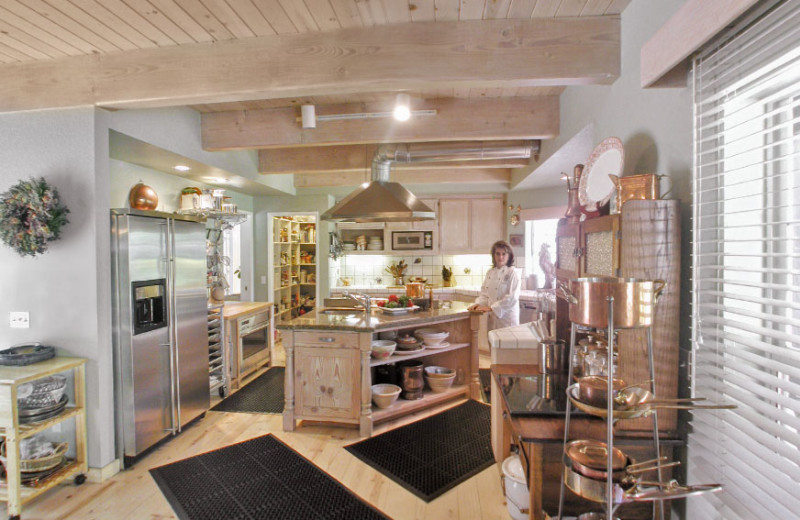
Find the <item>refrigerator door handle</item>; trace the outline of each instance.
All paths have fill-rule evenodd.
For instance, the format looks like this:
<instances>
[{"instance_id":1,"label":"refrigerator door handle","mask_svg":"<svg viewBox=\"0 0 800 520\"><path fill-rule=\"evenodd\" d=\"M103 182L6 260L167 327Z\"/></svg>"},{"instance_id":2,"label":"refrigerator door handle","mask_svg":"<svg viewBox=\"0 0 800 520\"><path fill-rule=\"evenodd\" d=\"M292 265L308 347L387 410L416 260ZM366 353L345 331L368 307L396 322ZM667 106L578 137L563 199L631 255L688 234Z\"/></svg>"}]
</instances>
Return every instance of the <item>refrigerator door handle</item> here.
<instances>
[{"instance_id":1,"label":"refrigerator door handle","mask_svg":"<svg viewBox=\"0 0 800 520\"><path fill-rule=\"evenodd\" d=\"M171 287L172 293L171 304L173 308L173 332L172 341L173 345L172 349L174 360L174 364L172 374L172 385L174 393L174 397L172 405L175 411L175 418L176 422L174 426L176 432L180 432L182 422L181 418L180 385L179 368L180 364L178 343L177 320L177 304L175 290L175 281L177 276L175 236L175 221L169 218L170 264L169 266L171 279Z\"/></svg>"},{"instance_id":2,"label":"refrigerator door handle","mask_svg":"<svg viewBox=\"0 0 800 520\"><path fill-rule=\"evenodd\" d=\"M170 428L164 428L164 432L169 432L173 434L177 433L175 426L174 413L175 415L174 402L175 398L173 385L171 383L170 388ZM172 346L171 340L170 343L166 343L160 344L160 346L168 349L169 363L169 368L171 373L172 373L174 365L173 361Z\"/></svg>"},{"instance_id":3,"label":"refrigerator door handle","mask_svg":"<svg viewBox=\"0 0 800 520\"><path fill-rule=\"evenodd\" d=\"M173 435L179 432L179 419L176 423L176 415L179 409L177 401L179 397L178 390L176 387L177 361L175 358L177 349L175 318L176 314L175 293L174 252L174 237L172 219L166 220L166 243L168 264L166 270L170 319L169 320L169 367L170 375L169 379L170 391L170 415L171 427L169 430Z\"/></svg>"}]
</instances>

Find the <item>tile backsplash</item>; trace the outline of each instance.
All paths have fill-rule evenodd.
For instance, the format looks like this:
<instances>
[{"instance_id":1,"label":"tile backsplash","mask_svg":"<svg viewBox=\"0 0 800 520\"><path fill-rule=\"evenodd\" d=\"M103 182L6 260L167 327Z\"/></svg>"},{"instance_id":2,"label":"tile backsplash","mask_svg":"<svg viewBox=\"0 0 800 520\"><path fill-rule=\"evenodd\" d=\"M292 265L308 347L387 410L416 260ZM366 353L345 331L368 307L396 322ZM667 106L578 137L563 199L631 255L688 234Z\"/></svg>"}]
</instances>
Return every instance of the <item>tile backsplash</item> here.
<instances>
[{"instance_id":1,"label":"tile backsplash","mask_svg":"<svg viewBox=\"0 0 800 520\"><path fill-rule=\"evenodd\" d=\"M456 285L462 287L481 285L486 273L492 266L490 254L407 256L383 255L344 255L335 261L331 260L329 264L330 286L341 286L343 279L347 278L351 285L360 286L384 286L393 285L393 276L385 270L390 265L398 263L402 260L408 265L403 277L423 277L433 284L442 284L442 265L453 269Z\"/></svg>"}]
</instances>

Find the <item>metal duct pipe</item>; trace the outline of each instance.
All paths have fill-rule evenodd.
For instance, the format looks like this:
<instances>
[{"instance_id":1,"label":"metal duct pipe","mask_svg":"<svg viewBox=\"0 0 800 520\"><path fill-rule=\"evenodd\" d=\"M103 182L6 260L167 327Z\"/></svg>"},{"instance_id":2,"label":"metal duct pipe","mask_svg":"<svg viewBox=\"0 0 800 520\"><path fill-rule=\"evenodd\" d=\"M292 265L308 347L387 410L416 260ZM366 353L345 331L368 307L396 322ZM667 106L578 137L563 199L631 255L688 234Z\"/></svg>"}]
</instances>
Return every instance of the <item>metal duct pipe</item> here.
<instances>
[{"instance_id":1,"label":"metal duct pipe","mask_svg":"<svg viewBox=\"0 0 800 520\"><path fill-rule=\"evenodd\" d=\"M448 162L472 160L492 160L530 158L533 153L533 141L527 141L524 145L508 146L488 146L483 143L473 147L451 148L413 149L407 144L396 145L393 150L388 146L379 147L372 161L372 180L379 180L388 183L391 163L434 162Z\"/></svg>"}]
</instances>

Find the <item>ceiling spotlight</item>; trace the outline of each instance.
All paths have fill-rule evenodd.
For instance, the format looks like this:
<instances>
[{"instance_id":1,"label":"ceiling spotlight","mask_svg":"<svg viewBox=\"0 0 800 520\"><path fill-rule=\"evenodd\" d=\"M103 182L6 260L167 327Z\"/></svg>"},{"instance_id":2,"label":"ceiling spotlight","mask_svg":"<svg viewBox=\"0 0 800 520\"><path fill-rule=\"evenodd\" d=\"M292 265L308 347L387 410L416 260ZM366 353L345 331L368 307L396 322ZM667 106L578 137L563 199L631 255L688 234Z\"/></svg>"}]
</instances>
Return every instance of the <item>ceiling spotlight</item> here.
<instances>
[{"instance_id":1,"label":"ceiling spotlight","mask_svg":"<svg viewBox=\"0 0 800 520\"><path fill-rule=\"evenodd\" d=\"M175 166L174 167L175 170L183 172L191 170L191 169L189 166L181 165L180 164Z\"/></svg>"},{"instance_id":2,"label":"ceiling spotlight","mask_svg":"<svg viewBox=\"0 0 800 520\"><path fill-rule=\"evenodd\" d=\"M410 98L408 94L402 93L398 93L396 99L395 106L393 112L393 116L396 120L401 121L407 121L410 117L411 113L410 106Z\"/></svg>"},{"instance_id":3,"label":"ceiling spotlight","mask_svg":"<svg viewBox=\"0 0 800 520\"><path fill-rule=\"evenodd\" d=\"M214 178L214 181L217 183L221 183L223 184L228 182L228 179L224 178Z\"/></svg>"}]
</instances>

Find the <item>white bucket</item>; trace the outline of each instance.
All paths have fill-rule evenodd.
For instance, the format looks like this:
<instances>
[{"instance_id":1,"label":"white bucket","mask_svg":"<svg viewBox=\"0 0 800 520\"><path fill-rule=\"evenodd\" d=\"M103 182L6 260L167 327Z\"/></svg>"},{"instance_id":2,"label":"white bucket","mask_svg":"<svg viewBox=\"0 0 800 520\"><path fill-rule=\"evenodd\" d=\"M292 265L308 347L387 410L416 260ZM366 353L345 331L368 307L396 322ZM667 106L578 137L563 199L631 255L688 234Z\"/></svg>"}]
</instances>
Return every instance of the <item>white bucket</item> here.
<instances>
[{"instance_id":1,"label":"white bucket","mask_svg":"<svg viewBox=\"0 0 800 520\"><path fill-rule=\"evenodd\" d=\"M530 497L522 465L518 455L513 455L504 460L502 467L504 486L507 504L507 508L512 519L517 520L527 520L529 517L529 509Z\"/></svg>"}]
</instances>

